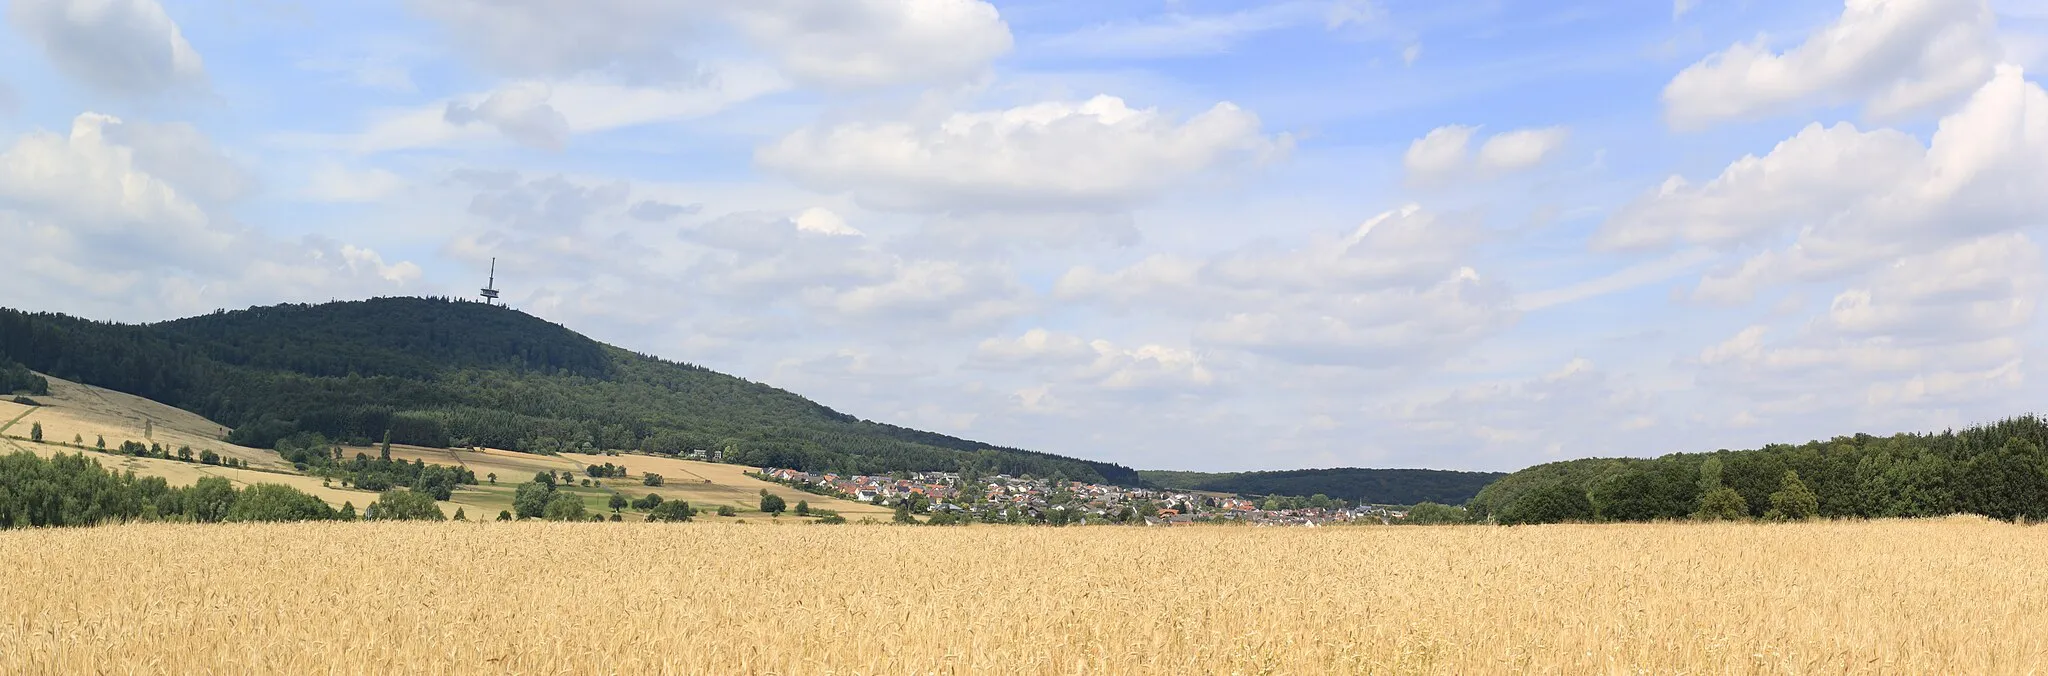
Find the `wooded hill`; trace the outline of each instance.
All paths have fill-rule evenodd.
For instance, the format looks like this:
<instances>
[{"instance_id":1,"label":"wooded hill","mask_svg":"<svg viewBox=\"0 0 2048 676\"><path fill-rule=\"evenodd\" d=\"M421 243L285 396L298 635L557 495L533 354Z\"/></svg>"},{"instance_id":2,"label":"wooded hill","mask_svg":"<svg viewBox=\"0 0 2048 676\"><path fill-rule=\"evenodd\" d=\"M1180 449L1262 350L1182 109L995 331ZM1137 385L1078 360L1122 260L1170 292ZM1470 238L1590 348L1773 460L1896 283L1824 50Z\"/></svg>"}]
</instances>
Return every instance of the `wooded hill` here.
<instances>
[{"instance_id":1,"label":"wooded hill","mask_svg":"<svg viewBox=\"0 0 2048 676\"><path fill-rule=\"evenodd\" d=\"M1675 454L1653 459L1587 459L1545 464L1518 471L1486 487L1467 505L1472 517L1508 524L1574 521L1640 521L1693 518L1922 517L1970 513L2002 519L2044 519L2048 511L2048 421L2031 415L1938 434L1856 435L1794 445L1777 444L1754 450Z\"/></svg>"},{"instance_id":2,"label":"wooded hill","mask_svg":"<svg viewBox=\"0 0 2048 676\"><path fill-rule=\"evenodd\" d=\"M143 325L98 322L62 315L0 309L0 374L9 361L53 376L146 397L235 427L231 442L266 448L299 431L365 444L389 433L391 442L426 446L475 445L534 452L613 449L675 454L697 449L722 450L728 462L819 471L870 473L977 468L983 472L1068 477L1083 481L1138 485L1136 472L1118 465L1003 447L855 418L778 388L605 345L560 326L505 307L440 298L385 298L314 305L277 305Z\"/></svg>"},{"instance_id":3,"label":"wooded hill","mask_svg":"<svg viewBox=\"0 0 2048 676\"><path fill-rule=\"evenodd\" d=\"M1500 473L1413 469L1382 469L1336 468L1228 473L1141 470L1137 473L1147 484L1158 488L1220 492L1250 495L1312 496L1318 494L1353 502L1404 505L1421 503L1464 504L1490 483L1507 475Z\"/></svg>"}]
</instances>

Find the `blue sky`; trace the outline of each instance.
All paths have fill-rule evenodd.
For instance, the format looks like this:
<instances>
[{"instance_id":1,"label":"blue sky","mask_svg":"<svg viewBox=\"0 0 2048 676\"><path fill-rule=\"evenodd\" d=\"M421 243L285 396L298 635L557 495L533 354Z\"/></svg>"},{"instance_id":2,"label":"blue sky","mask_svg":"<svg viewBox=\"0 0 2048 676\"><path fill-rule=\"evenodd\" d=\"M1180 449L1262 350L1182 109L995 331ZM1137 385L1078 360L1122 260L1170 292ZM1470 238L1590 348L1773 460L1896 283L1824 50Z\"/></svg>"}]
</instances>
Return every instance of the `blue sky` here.
<instances>
[{"instance_id":1,"label":"blue sky","mask_svg":"<svg viewBox=\"0 0 2048 676\"><path fill-rule=\"evenodd\" d=\"M8 0L0 7L0 238L12 253L0 305L148 322L247 305L395 295L472 295L493 256L509 303L612 343L782 386L856 415L1012 445L1149 467L1223 470L1362 465L1504 470L1557 459L1735 448L1853 433L1943 429L2036 409L2042 221L2048 205L2048 5L2040 0L1556 2L795 0L419 0L319 3L176 0Z\"/></svg>"}]
</instances>

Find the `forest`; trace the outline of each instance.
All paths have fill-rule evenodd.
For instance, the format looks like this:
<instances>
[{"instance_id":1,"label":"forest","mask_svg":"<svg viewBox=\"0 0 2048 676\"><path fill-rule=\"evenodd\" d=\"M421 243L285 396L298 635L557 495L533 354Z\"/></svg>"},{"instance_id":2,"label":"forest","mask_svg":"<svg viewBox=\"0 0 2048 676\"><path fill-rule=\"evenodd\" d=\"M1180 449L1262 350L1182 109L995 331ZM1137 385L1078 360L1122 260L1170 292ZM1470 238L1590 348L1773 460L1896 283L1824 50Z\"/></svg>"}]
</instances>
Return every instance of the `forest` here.
<instances>
[{"instance_id":1,"label":"forest","mask_svg":"<svg viewBox=\"0 0 2048 676\"><path fill-rule=\"evenodd\" d=\"M549 322L504 307L444 298L383 298L364 301L269 306L144 325L97 322L64 315L0 309L0 359L56 377L124 392L185 409L235 428L230 442L267 449L301 432L362 446L380 439L428 447L483 446L530 452L629 450L674 454L700 449L722 451L727 462L848 473L955 470L968 465L1006 474L1066 475L1079 480L1136 486L1139 477L1128 467L987 444L858 419L786 391L687 364L668 361L608 346ZM18 377L1 362L0 380Z\"/></svg>"},{"instance_id":2,"label":"forest","mask_svg":"<svg viewBox=\"0 0 2048 676\"><path fill-rule=\"evenodd\" d=\"M1336 468L1253 472L1217 473L1141 470L1138 475L1151 486L1166 489L1224 492L1258 496L1271 495L1305 497L1319 494L1360 504L1412 505L1425 502L1463 504L1490 483L1506 475L1500 473L1413 469L1382 469Z\"/></svg>"},{"instance_id":3,"label":"forest","mask_svg":"<svg viewBox=\"0 0 2048 676\"><path fill-rule=\"evenodd\" d=\"M1776 444L1753 450L1673 454L1651 459L1584 459L1538 465L1511 474L1482 489L1467 505L1471 518L1507 524L1690 519L1780 519L1862 517L1925 517L1967 513L2008 520L2048 519L2048 420L2029 414L1960 430L1888 436L1854 435L1796 445Z\"/></svg>"}]
</instances>

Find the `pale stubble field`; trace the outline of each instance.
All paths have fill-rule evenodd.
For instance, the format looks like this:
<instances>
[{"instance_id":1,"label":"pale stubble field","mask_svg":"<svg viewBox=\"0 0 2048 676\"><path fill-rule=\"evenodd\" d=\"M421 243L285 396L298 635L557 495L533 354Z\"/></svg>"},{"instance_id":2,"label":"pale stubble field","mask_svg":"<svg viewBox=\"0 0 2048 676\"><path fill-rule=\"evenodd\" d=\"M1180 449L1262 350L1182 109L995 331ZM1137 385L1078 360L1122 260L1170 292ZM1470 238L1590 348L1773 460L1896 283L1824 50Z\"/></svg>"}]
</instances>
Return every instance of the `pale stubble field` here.
<instances>
[{"instance_id":1,"label":"pale stubble field","mask_svg":"<svg viewBox=\"0 0 2048 676\"><path fill-rule=\"evenodd\" d=\"M1231 528L768 526L731 524L345 523L258 525L148 525L0 533L0 673L634 673L749 674L1076 673L1100 674L1853 673L1974 674L2038 673L2048 661L2048 545L2041 528L1961 519L1853 523L1484 527Z\"/></svg>"}]
</instances>

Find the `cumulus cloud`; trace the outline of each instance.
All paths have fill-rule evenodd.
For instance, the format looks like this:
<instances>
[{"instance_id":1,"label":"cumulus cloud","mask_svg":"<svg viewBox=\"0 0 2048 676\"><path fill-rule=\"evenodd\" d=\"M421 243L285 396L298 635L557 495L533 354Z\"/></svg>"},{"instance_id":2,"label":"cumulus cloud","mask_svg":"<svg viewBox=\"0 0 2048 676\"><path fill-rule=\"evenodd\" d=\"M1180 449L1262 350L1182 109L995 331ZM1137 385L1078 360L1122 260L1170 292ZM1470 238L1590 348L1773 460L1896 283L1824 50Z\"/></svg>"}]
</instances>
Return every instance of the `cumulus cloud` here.
<instances>
[{"instance_id":1,"label":"cumulus cloud","mask_svg":"<svg viewBox=\"0 0 2048 676\"><path fill-rule=\"evenodd\" d=\"M1054 286L1055 296L1063 300L1096 302L1195 317L1199 344L1265 355L1286 362L1378 368L1433 363L1512 323L1516 314L1506 288L1461 262L1479 240L1476 225L1463 218L1446 218L1412 205L1374 217L1343 236L1320 238L1298 249L1246 248L1199 261L1160 254L1120 270L1104 272L1085 266L1068 271Z\"/></svg>"},{"instance_id":2,"label":"cumulus cloud","mask_svg":"<svg viewBox=\"0 0 2048 676\"><path fill-rule=\"evenodd\" d=\"M796 0L688 0L656 3L621 0L563 3L550 0L414 0L409 4L422 15L439 21L477 62L513 76L558 78L598 70L639 82L673 81L690 70L691 49L707 44L717 35L737 33L780 65L780 70L797 79L827 87L867 87L914 83L948 83L975 76L1012 47L1011 33L994 6L980 0L851 0L825 3Z\"/></svg>"},{"instance_id":3,"label":"cumulus cloud","mask_svg":"<svg viewBox=\"0 0 2048 676\"><path fill-rule=\"evenodd\" d=\"M1985 235L2036 224L2048 204L2048 134L2048 92L2026 80L2018 67L2001 66L1994 78L1979 88L1961 108L1943 119L1928 144L1895 130L1862 131L1846 123L1828 127L1811 125L1764 156L1740 158L1710 182L1696 186L1676 175L1616 213L1602 228L1595 242L1603 247L1622 249L1664 246L1675 242L1726 248L1797 234L1790 246L1756 254L1738 266L1709 275L1695 294L1707 300L1741 301L1774 282L1838 278L1905 255Z\"/></svg>"},{"instance_id":4,"label":"cumulus cloud","mask_svg":"<svg viewBox=\"0 0 2048 676\"><path fill-rule=\"evenodd\" d=\"M8 9L8 24L42 51L62 72L96 89L127 95L157 95L205 86L206 74L201 57L185 39L177 23L170 18L156 0L15 0Z\"/></svg>"},{"instance_id":5,"label":"cumulus cloud","mask_svg":"<svg viewBox=\"0 0 2048 676\"><path fill-rule=\"evenodd\" d=\"M851 192L862 204L877 208L912 211L1055 211L1121 209L1169 189L1181 181L1236 162L1257 161L1287 149L1291 139L1261 134L1258 117L1226 101L1184 121L1155 109L1134 109L1117 97L1099 96L1084 102L1049 102L996 111L960 112L926 122L858 123L800 130L757 151L758 163L814 189Z\"/></svg>"},{"instance_id":6,"label":"cumulus cloud","mask_svg":"<svg viewBox=\"0 0 2048 676\"><path fill-rule=\"evenodd\" d=\"M1723 120L1779 113L1805 105L1825 105L1858 102L1875 117L1893 116L1955 98L1988 80L2001 55L1993 12L1986 0L1848 0L1839 19L1808 36L1802 44L1774 54L1762 38L1733 46L1685 69L1668 84L1663 94L1667 119L1677 127L1697 127Z\"/></svg>"},{"instance_id":7,"label":"cumulus cloud","mask_svg":"<svg viewBox=\"0 0 2048 676\"><path fill-rule=\"evenodd\" d=\"M570 130L567 118L548 103L552 91L543 83L520 83L493 92L480 102L472 104L452 101L447 104L442 118L451 125L462 126L477 123L490 125L510 139L529 146L558 150L566 143Z\"/></svg>"},{"instance_id":8,"label":"cumulus cloud","mask_svg":"<svg viewBox=\"0 0 2048 676\"><path fill-rule=\"evenodd\" d=\"M211 200L233 197L238 176L204 176L205 169L237 175L241 168L206 161L223 155L200 136L176 126L127 123L107 115L88 113L77 116L68 135L37 131L22 136L0 154L0 237L28 255L0 296L6 304L104 316L162 318L235 304L328 298L338 293L387 293L404 290L421 276L418 267L408 262L389 263L371 249L320 239L283 241L244 227L209 210ZM193 161L180 167L168 153L189 152ZM149 170L159 163L180 173L160 177ZM196 193L212 195L195 201L184 190Z\"/></svg>"},{"instance_id":9,"label":"cumulus cloud","mask_svg":"<svg viewBox=\"0 0 2048 676\"><path fill-rule=\"evenodd\" d=\"M1435 129L1411 143L1403 158L1403 165L1411 184L1438 183L1476 171L1479 176L1492 176L1527 170L1541 165L1562 149L1570 135L1566 127L1518 129L1493 135L1483 143L1474 158L1470 144L1479 127L1459 125L1447 125Z\"/></svg>"},{"instance_id":10,"label":"cumulus cloud","mask_svg":"<svg viewBox=\"0 0 2048 676\"><path fill-rule=\"evenodd\" d=\"M1035 328L1013 338L991 338L979 343L969 363L976 367L998 369L1028 368L1045 380L1040 390L1025 399L1026 406L1042 406L1055 389L1065 392L1061 399L1083 400L1104 394L1163 394L1190 393L1216 385L1219 379L1203 355L1193 349L1156 344L1122 346L1105 339L1086 340L1072 334Z\"/></svg>"},{"instance_id":11,"label":"cumulus cloud","mask_svg":"<svg viewBox=\"0 0 2048 676\"><path fill-rule=\"evenodd\" d=\"M1452 457L1462 457L1465 465L1519 467L1538 461L1573 457L1639 454L1645 449L1630 444L1652 443L1659 433L1650 428L1671 423L1660 410L1658 398L1585 358L1572 358L1563 364L1531 377L1503 379L1414 394L1364 409L1365 414L1388 425L1396 439Z\"/></svg>"}]
</instances>

